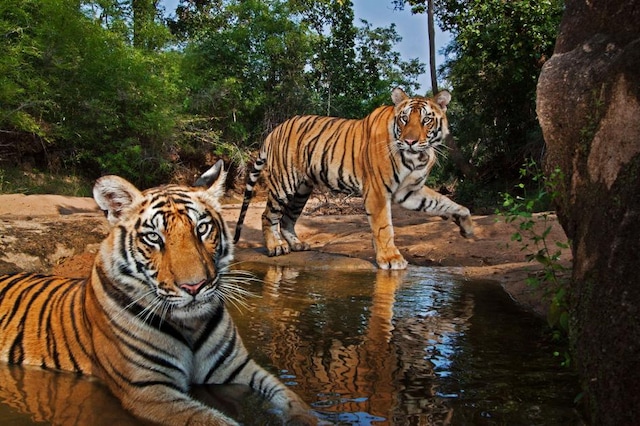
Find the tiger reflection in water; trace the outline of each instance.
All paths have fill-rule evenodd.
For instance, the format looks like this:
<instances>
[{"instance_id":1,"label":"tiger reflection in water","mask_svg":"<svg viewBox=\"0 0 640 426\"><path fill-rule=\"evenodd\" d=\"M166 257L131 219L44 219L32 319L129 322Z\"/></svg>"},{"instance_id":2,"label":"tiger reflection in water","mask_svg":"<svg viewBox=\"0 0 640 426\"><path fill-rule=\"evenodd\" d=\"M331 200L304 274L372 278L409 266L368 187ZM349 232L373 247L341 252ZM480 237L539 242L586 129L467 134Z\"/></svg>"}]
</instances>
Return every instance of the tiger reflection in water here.
<instances>
[{"instance_id":1,"label":"tiger reflection in water","mask_svg":"<svg viewBox=\"0 0 640 426\"><path fill-rule=\"evenodd\" d=\"M294 268L279 266L261 267L252 266L264 280L259 305L250 319L251 324L238 323L248 344L260 347L262 353L277 361L297 383L301 392L321 396L314 406L328 419L337 423L344 420L348 423L374 418L382 424L444 424L454 412L436 392L437 376L430 354L436 356L447 335L458 333L474 312L473 298L461 295L455 301L433 289L425 298L425 305L438 311L437 315L422 314L418 306L398 305L397 294L406 286L415 283L406 270L378 270L372 275L371 271L345 271L327 270L302 272ZM420 386L418 391L409 391L410 386Z\"/></svg>"},{"instance_id":2,"label":"tiger reflection in water","mask_svg":"<svg viewBox=\"0 0 640 426\"><path fill-rule=\"evenodd\" d=\"M102 426L141 426L140 420L124 409L117 398L109 391L103 383L88 376L79 376L66 373L44 370L36 367L8 365L0 364L0 425L30 424L31 422L55 425ZM267 424L277 425L283 423L277 414L265 409L263 400L247 388L234 385L217 385L213 386L194 386L191 390L191 395L196 399L220 411L227 413L244 425Z\"/></svg>"}]
</instances>

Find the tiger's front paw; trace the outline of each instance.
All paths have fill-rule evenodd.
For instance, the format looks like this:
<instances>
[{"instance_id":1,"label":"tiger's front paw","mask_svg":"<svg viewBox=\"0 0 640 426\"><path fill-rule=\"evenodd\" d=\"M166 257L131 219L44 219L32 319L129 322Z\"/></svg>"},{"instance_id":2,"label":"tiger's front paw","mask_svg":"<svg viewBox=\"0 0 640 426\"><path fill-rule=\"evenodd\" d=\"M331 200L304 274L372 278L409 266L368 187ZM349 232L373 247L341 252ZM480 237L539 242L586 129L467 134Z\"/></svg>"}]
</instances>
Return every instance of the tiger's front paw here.
<instances>
[{"instance_id":1,"label":"tiger's front paw","mask_svg":"<svg viewBox=\"0 0 640 426\"><path fill-rule=\"evenodd\" d=\"M408 263L400 253L397 249L394 250L390 250L385 253L380 253L376 256L376 260L377 264L380 269L387 269L398 270L407 269Z\"/></svg>"},{"instance_id":2,"label":"tiger's front paw","mask_svg":"<svg viewBox=\"0 0 640 426\"><path fill-rule=\"evenodd\" d=\"M288 254L291 250L288 241L283 237L279 231L277 232L270 227L266 228L263 228L263 234L265 246L269 257L279 256Z\"/></svg>"},{"instance_id":3,"label":"tiger's front paw","mask_svg":"<svg viewBox=\"0 0 640 426\"><path fill-rule=\"evenodd\" d=\"M454 222L460 227L460 233L463 237L468 238L473 237L474 233L474 227L473 222L470 215L463 216L453 215Z\"/></svg>"}]
</instances>

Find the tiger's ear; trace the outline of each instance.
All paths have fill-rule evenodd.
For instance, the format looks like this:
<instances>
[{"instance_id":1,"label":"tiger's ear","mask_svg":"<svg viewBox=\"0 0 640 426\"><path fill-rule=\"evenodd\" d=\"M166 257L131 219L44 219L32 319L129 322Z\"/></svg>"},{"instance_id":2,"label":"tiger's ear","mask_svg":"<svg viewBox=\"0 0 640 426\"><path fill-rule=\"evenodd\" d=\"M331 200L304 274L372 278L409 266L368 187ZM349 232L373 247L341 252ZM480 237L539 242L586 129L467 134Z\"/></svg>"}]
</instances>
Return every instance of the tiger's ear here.
<instances>
[{"instance_id":1,"label":"tiger's ear","mask_svg":"<svg viewBox=\"0 0 640 426\"><path fill-rule=\"evenodd\" d=\"M142 193L132 184L120 177L112 175L100 177L96 182L93 189L93 195L96 202L101 210L105 211L108 222L112 225L117 224L121 219L124 212L140 198L142 198Z\"/></svg>"},{"instance_id":2,"label":"tiger's ear","mask_svg":"<svg viewBox=\"0 0 640 426\"><path fill-rule=\"evenodd\" d=\"M393 102L396 106L400 104L402 102L409 98L407 94L399 87L395 87L397 88L394 88L391 94L391 98Z\"/></svg>"},{"instance_id":3,"label":"tiger's ear","mask_svg":"<svg viewBox=\"0 0 640 426\"><path fill-rule=\"evenodd\" d=\"M226 176L226 173L224 169L224 164L223 160L218 160L218 162L199 177L194 184L194 186L201 186L208 187L207 192L214 197L218 198L224 195L224 184Z\"/></svg>"},{"instance_id":4,"label":"tiger's ear","mask_svg":"<svg viewBox=\"0 0 640 426\"><path fill-rule=\"evenodd\" d=\"M440 107L443 112L446 112L447 108L447 106L451 100L452 97L449 91L443 90L438 93L434 98L436 102Z\"/></svg>"}]
</instances>

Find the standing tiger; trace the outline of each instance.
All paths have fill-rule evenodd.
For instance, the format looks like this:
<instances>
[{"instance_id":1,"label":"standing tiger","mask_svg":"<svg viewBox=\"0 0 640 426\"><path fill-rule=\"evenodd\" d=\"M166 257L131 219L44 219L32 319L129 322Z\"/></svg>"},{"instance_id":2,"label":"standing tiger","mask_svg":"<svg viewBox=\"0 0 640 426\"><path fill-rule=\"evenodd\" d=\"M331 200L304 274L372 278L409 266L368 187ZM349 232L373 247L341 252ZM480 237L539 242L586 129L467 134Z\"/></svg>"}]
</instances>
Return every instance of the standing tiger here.
<instances>
[{"instance_id":1,"label":"standing tiger","mask_svg":"<svg viewBox=\"0 0 640 426\"><path fill-rule=\"evenodd\" d=\"M224 305L225 300L238 298L244 291L237 285L244 275L228 270L234 251L228 230L221 216L219 198L223 193L224 172L221 160L211 169L207 179L208 188L195 188L171 185L154 188L141 192L124 179L116 176L101 177L94 186L94 199L105 212L112 229L100 247L89 279L83 280L22 273L0 277L0 361L75 372L100 377L127 409L139 418L156 423L176 425L232 425L237 423L226 415L192 398L189 393L192 384L244 384L260 393L281 412L286 419L301 424L316 424L316 418L300 398L250 358Z\"/></svg>"},{"instance_id":2,"label":"standing tiger","mask_svg":"<svg viewBox=\"0 0 640 426\"><path fill-rule=\"evenodd\" d=\"M363 196L365 209L372 232L377 264L381 269L404 269L408 264L395 245L391 214L391 201L411 210L422 211L430 215L454 218L465 238L473 235L473 225L469 210L424 185L436 159L436 155L448 132L448 125L445 112L452 95L446 91L439 92L434 98L408 97L402 89L395 88L391 95L394 106L381 106L366 117L358 120L319 116L296 116L279 125L266 138L248 175L244 198L235 233L234 243L238 241L254 187L262 171L265 175L265 184L268 191L266 208L262 216L262 231L269 256L276 256L295 251L309 250L309 245L297 237L294 227L315 185L322 184L332 190Z\"/></svg>"}]
</instances>

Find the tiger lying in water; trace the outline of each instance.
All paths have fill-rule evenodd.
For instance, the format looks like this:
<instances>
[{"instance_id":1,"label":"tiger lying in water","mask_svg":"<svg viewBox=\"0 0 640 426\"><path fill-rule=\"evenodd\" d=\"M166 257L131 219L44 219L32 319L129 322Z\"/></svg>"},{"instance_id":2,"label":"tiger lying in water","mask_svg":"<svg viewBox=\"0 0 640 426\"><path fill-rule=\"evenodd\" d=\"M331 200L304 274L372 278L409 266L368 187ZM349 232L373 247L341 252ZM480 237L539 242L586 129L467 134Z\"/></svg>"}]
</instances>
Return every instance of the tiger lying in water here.
<instances>
[{"instance_id":1,"label":"tiger lying in water","mask_svg":"<svg viewBox=\"0 0 640 426\"><path fill-rule=\"evenodd\" d=\"M332 190L363 196L366 213L372 230L377 264L381 269L404 269L408 264L395 245L391 214L391 201L411 210L421 211L431 215L453 218L466 238L473 235L473 225L469 210L425 186L428 175L436 160L436 154L449 131L445 111L451 97L448 91L441 92L432 99L419 97L409 98L399 87L392 91L393 106L380 107L363 119L357 120L318 116L296 116L279 125L266 139L251 170L247 173L247 183L243 203L235 233L234 243L238 240L255 185L263 168L268 192L267 205L262 217L262 230L268 254L274 256L309 249L309 245L297 237L294 227L315 185L322 184Z\"/></svg>"},{"instance_id":2,"label":"tiger lying in water","mask_svg":"<svg viewBox=\"0 0 640 426\"><path fill-rule=\"evenodd\" d=\"M298 424L316 424L316 419L303 401L276 378L255 363L249 356L224 305L225 299L237 297L242 291L229 268L234 249L227 228L221 216L219 202L225 175L221 160L210 171L208 188L193 188L171 185L140 191L127 181L116 176L106 176L99 179L94 188L94 199L105 212L112 229L101 245L90 278L83 280L21 273L0 277L0 361L69 371L100 377L120 400L124 407L138 417L156 423L176 425L218 425L237 424L234 420L190 397L189 392L191 384L244 384L260 393L284 414L285 420Z\"/></svg>"}]
</instances>

